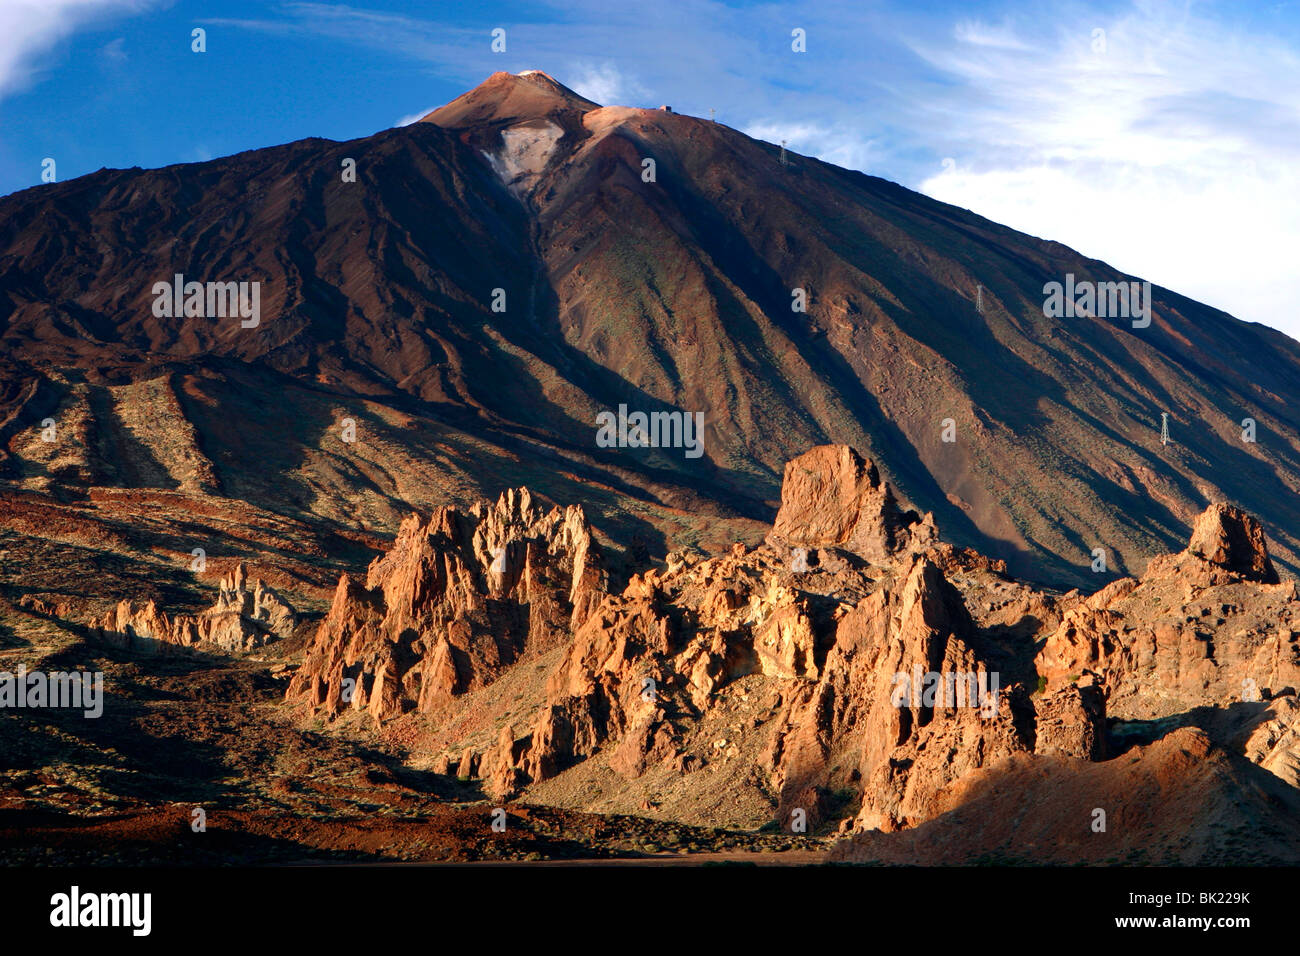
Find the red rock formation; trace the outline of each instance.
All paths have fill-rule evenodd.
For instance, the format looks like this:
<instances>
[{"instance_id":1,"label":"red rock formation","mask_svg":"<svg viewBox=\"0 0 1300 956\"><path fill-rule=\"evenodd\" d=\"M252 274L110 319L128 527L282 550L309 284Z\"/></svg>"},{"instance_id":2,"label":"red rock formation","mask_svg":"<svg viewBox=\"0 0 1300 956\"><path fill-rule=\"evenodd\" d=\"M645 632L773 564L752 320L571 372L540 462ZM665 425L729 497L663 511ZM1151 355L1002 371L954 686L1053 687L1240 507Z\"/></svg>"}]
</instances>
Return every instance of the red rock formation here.
<instances>
[{"instance_id":1,"label":"red rock formation","mask_svg":"<svg viewBox=\"0 0 1300 956\"><path fill-rule=\"evenodd\" d=\"M541 509L525 488L504 492L495 504L480 502L466 514L447 507L437 509L426 522L414 515L405 520L391 549L371 563L364 585L342 575L332 605L287 693L288 700L304 700L332 715L345 706L366 710L379 721L409 710L428 711L469 690L490 682L527 649L543 650L566 640L569 633L583 624L607 588L602 559L580 507Z\"/></svg>"},{"instance_id":2,"label":"red rock formation","mask_svg":"<svg viewBox=\"0 0 1300 956\"><path fill-rule=\"evenodd\" d=\"M1203 730L1182 726L1148 745L1135 747L1121 759L1093 763L1061 756L1018 754L967 777L948 794L939 817L900 834L859 833L833 847L831 858L836 861L918 866L1031 863L1062 865L1220 865L1239 862L1257 866L1295 865L1300 856L1300 836L1293 822L1300 811L1300 793L1218 747Z\"/></svg>"},{"instance_id":3,"label":"red rock formation","mask_svg":"<svg viewBox=\"0 0 1300 956\"><path fill-rule=\"evenodd\" d=\"M1050 691L1060 693L1095 680L1104 691L1106 712L1140 736L1155 737L1182 722L1198 722L1217 740L1290 783L1300 779L1300 740L1295 736L1296 692L1300 687L1300 603L1294 582L1278 583L1259 523L1232 507L1215 504L1198 518L1186 551L1153 559L1142 577L1119 579L1068 611L1040 650L1036 664Z\"/></svg>"},{"instance_id":4,"label":"red rock formation","mask_svg":"<svg viewBox=\"0 0 1300 956\"><path fill-rule=\"evenodd\" d=\"M1034 750L1033 713L1023 688L1008 686L976 648L978 632L959 592L948 582L936 559L966 575L996 578L998 573L954 548L934 546L932 521L901 510L873 466L847 447L825 446L800 457L787 468L780 513L768 545L704 560L674 553L665 569L635 576L621 595L609 596L577 631L567 654L548 681L547 699L530 732L517 738L511 730L484 759L486 785L501 797L550 778L608 747L610 768L631 779L662 763L684 774L712 759L698 729L717 707L716 694L738 679L755 674L776 690L777 704L766 725L769 740L759 763L777 800L777 820L800 808L813 823L826 810L826 793L851 789L862 797L857 826L893 829L928 819L945 789L961 776L1001 756ZM1049 738L1054 752L1094 753L1103 717L1096 700L1085 703L1077 695L1052 702ZM791 561L790 546L814 549L807 570Z\"/></svg>"},{"instance_id":5,"label":"red rock formation","mask_svg":"<svg viewBox=\"0 0 1300 956\"><path fill-rule=\"evenodd\" d=\"M1035 740L1034 753L1042 755L1059 755L1094 761L1104 759L1107 753L1105 733L1105 703L1104 690L1090 675L1075 683L1034 700L1035 722Z\"/></svg>"},{"instance_id":6,"label":"red rock formation","mask_svg":"<svg viewBox=\"0 0 1300 956\"><path fill-rule=\"evenodd\" d=\"M1261 525L1255 518L1232 506L1220 503L1212 505L1198 518L1187 550L1213 564L1223 567L1248 579L1268 584L1278 583L1279 578L1268 555L1267 546Z\"/></svg>"},{"instance_id":7,"label":"red rock formation","mask_svg":"<svg viewBox=\"0 0 1300 956\"><path fill-rule=\"evenodd\" d=\"M1038 669L1052 691L1067 685L1087 672L1096 673L1104 684L1111 716L1132 719L1154 719L1184 712L1200 706L1220 706L1286 688L1300 688L1300 611L1294 582L1278 583L1257 521L1233 508L1214 504L1197 520L1188 549L1182 553L1154 558L1141 578L1120 578L1067 612L1038 655Z\"/></svg>"},{"instance_id":8,"label":"red rock formation","mask_svg":"<svg viewBox=\"0 0 1300 956\"><path fill-rule=\"evenodd\" d=\"M929 817L933 800L952 780L994 757L1028 749L1029 743L1015 725L1009 696L991 667L970 647L973 626L961 597L927 556L918 558L896 588L876 590L841 619L821 682L792 690L790 705L779 722L772 749L773 778L781 793L780 818L794 808L815 805L813 790L837 789L859 780L863 799L855 826L894 829ZM983 706L973 706L965 675L984 675L984 688L997 688L996 697L974 696ZM943 675L931 698L925 695L928 674ZM947 675L953 675L953 692L947 691Z\"/></svg>"},{"instance_id":9,"label":"red rock formation","mask_svg":"<svg viewBox=\"0 0 1300 956\"><path fill-rule=\"evenodd\" d=\"M580 512L538 512L521 492L467 517L443 508L426 524L410 519L389 554L373 563L365 585L345 579L289 694L334 712L347 703L383 719L409 709L434 710L455 695L482 690L528 645L564 646L531 720L515 712L492 731L495 741L452 739L435 767L479 780L498 799L539 791L571 801L574 790L646 804L650 792L680 806L694 789L716 808L732 787L746 788L748 807L784 825L797 818L859 831L912 829L960 805L971 785L1004 764L1062 766L1103 761L1128 745L1106 733L1109 716L1151 741L1207 711L1204 734L1284 779L1300 778L1300 712L1283 688L1299 686L1295 586L1267 583L1271 566L1257 524L1228 508L1213 508L1200 520L1188 551L1154 560L1142 579L1120 579L1089 597L1040 593L1007 577L1003 566L934 540L933 522L902 510L873 467L849 448L818 447L787 467L781 510L767 544L707 558L689 550L671 553L664 567L634 576L620 595L606 595ZM512 556L494 577L486 570L499 546ZM1261 700L1243 709L1244 692L1254 680Z\"/></svg>"},{"instance_id":10,"label":"red rock formation","mask_svg":"<svg viewBox=\"0 0 1300 956\"><path fill-rule=\"evenodd\" d=\"M774 547L836 548L857 554L874 563L885 564L904 551L920 551L935 542L936 534L932 515L900 510L889 486L883 482L874 464L863 459L849 446L826 445L815 447L786 464L782 489L782 503L767 542Z\"/></svg>"},{"instance_id":11,"label":"red rock formation","mask_svg":"<svg viewBox=\"0 0 1300 956\"><path fill-rule=\"evenodd\" d=\"M91 633L96 639L124 647L157 649L160 645L191 647L209 645L227 652L246 651L292 634L297 622L295 610L270 587L255 579L249 587L246 566L241 562L232 573L221 579L217 601L213 607L197 615L180 614L171 616L159 611L153 599L140 605L125 599L111 612L91 624Z\"/></svg>"}]
</instances>

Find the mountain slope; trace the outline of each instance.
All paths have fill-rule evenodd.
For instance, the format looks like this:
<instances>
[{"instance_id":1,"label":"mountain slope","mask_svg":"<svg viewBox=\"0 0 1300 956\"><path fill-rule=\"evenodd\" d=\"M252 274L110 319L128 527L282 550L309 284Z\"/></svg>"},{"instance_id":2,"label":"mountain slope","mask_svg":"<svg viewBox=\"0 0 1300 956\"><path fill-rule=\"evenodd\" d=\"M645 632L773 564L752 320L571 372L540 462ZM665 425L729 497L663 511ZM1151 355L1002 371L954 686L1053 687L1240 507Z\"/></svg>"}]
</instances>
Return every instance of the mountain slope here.
<instances>
[{"instance_id":1,"label":"mountain slope","mask_svg":"<svg viewBox=\"0 0 1300 956\"><path fill-rule=\"evenodd\" d=\"M1156 287L1150 328L1133 329L1126 319L1046 319L1042 306L1047 281L1127 279L1106 265L881 180L780 151L726 127L667 111L595 106L545 74L498 75L414 125L346 143L312 140L164 170L109 170L0 199L0 320L5 359L0 396L0 449L7 486L67 496L91 486L159 487L244 500L297 519L393 533L405 509L468 502L523 482L550 501L589 501L594 525L620 542L661 554L678 544L753 540L774 511L783 463L816 443L847 443L866 452L910 504L933 513L949 540L1004 559L1019 576L1093 588L1186 540L1187 528L1209 502L1226 499L1261 517L1283 567L1300 567L1300 429L1292 410L1300 393L1300 345ZM261 322L247 329L235 318L158 318L151 289L179 272L192 281L261 281ZM596 415L623 405L633 412L703 412L704 453L597 445ZM158 395L167 384L180 452L126 420L111 396ZM46 416L65 426L54 444L36 437ZM1106 549L1109 574L1090 572L1095 547ZM1245 417L1257 421L1258 443L1240 440ZM355 443L340 438L345 417L358 424ZM806 291L807 312L791 311L794 289ZM1172 442L1160 444L1161 413L1168 413ZM344 181L345 159L356 160L356 182Z\"/></svg>"}]
</instances>

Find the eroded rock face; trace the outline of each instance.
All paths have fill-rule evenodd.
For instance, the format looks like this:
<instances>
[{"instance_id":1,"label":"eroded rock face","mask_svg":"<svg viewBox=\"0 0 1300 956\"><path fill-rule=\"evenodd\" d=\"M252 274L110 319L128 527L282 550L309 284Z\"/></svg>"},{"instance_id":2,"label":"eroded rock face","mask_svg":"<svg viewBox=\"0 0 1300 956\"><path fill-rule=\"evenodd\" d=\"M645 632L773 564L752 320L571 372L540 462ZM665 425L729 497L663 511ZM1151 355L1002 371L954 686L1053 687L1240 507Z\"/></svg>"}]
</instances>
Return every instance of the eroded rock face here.
<instances>
[{"instance_id":1,"label":"eroded rock face","mask_svg":"<svg viewBox=\"0 0 1300 956\"><path fill-rule=\"evenodd\" d=\"M483 758L485 784L497 797L508 797L608 750L608 767L629 780L663 767L683 776L725 759L732 742L705 731L726 708L718 696L741 679L760 678L776 701L758 731L768 738L755 767L774 799L773 817L786 822L797 809L810 824L846 808L833 806L832 793L857 794L856 827L898 829L928 819L945 789L961 776L1003 756L1034 750L1034 715L1025 687L1009 686L978 646L986 643L944 569L1011 588L986 561L933 541L933 524L901 509L874 469L850 449L825 446L787 467L782 509L768 544L702 560L687 554L671 554L666 568L635 576L621 595L609 595L577 630L567 653L548 680L546 702L526 733L504 735ZM1054 703L1052 737L1059 752L1094 753L1104 714L1097 701L1063 699Z\"/></svg>"},{"instance_id":2,"label":"eroded rock face","mask_svg":"<svg viewBox=\"0 0 1300 956\"><path fill-rule=\"evenodd\" d=\"M831 849L832 861L930 866L986 864L990 858L1010 862L1064 865L1113 865L1115 860L1141 861L1146 865L1220 866L1235 861L1274 866L1294 865L1300 854L1294 821L1300 794L1278 779L1258 771L1218 746L1206 732L1186 725L1126 752L1123 758L1094 762L1049 755L1020 754L966 777L948 793L941 817L900 834L858 833ZM1243 834L1268 834L1243 850L1239 845ZM1104 814L1105 831L1094 830L1099 811Z\"/></svg>"},{"instance_id":3,"label":"eroded rock face","mask_svg":"<svg viewBox=\"0 0 1300 956\"><path fill-rule=\"evenodd\" d=\"M1300 787L1300 703L1295 696L1286 696L1270 702L1256 718L1244 728L1236 742L1245 757L1293 787Z\"/></svg>"},{"instance_id":4,"label":"eroded rock face","mask_svg":"<svg viewBox=\"0 0 1300 956\"><path fill-rule=\"evenodd\" d=\"M566 640L569 633L584 623L607 589L603 562L580 507L541 509L526 489L505 491L495 503L479 502L466 515L452 508L439 508L425 521L414 515L405 520L390 551L372 562L364 583L341 576L333 603L287 693L288 700L303 700L331 715L346 707L366 710L380 722L408 710L431 711L469 690L488 684L527 650L544 650Z\"/></svg>"},{"instance_id":5,"label":"eroded rock face","mask_svg":"<svg viewBox=\"0 0 1300 956\"><path fill-rule=\"evenodd\" d=\"M1035 754L1066 756L1091 761L1101 760L1107 757L1104 688L1090 675L1074 683L1034 700L1035 720L1035 739L1034 750Z\"/></svg>"},{"instance_id":6,"label":"eroded rock face","mask_svg":"<svg viewBox=\"0 0 1300 956\"><path fill-rule=\"evenodd\" d=\"M1264 533L1260 523L1253 517L1232 506L1220 503L1212 505L1197 519L1187 551L1213 564L1227 569L1247 579L1275 585L1279 579L1268 554Z\"/></svg>"},{"instance_id":7,"label":"eroded rock face","mask_svg":"<svg viewBox=\"0 0 1300 956\"><path fill-rule=\"evenodd\" d=\"M843 618L827 661L825 679L794 697L773 739L772 769L781 794L780 816L814 804L814 794L861 780L862 802L854 827L893 830L929 818L934 800L954 779L996 757L1027 749L1029 744L1015 724L1011 695L970 643L974 627L961 597L927 556L921 556L896 588L879 590ZM927 695L928 674L940 674L941 682Z\"/></svg>"},{"instance_id":8,"label":"eroded rock face","mask_svg":"<svg viewBox=\"0 0 1300 956\"><path fill-rule=\"evenodd\" d=\"M1196 709L1270 696L1285 688L1300 688L1300 612L1294 582L1278 583L1257 521L1226 505L1213 505L1197 521L1186 551L1153 559L1142 577L1117 580L1065 613L1062 623L1046 640L1036 664L1053 691L1090 672L1105 685L1110 716L1147 721Z\"/></svg>"},{"instance_id":9,"label":"eroded rock face","mask_svg":"<svg viewBox=\"0 0 1300 956\"><path fill-rule=\"evenodd\" d=\"M365 583L345 579L289 694L332 712L349 705L384 719L415 708L429 713L461 698L479 736L445 735L435 768L479 780L494 797L600 801L601 810L623 805L714 822L805 822L859 832L911 830L958 806L974 780L995 779L1001 767L1088 765L1198 722L1198 732L1289 781L1300 763L1294 690L1300 686L1300 622L1294 585L1267 582L1270 565L1258 526L1230 509L1214 508L1199 523L1188 551L1154 560L1143 577L1118 579L1090 597L1037 591L1006 576L1004 565L936 540L932 521L900 508L872 465L847 448L823 447L790 463L778 518L766 544L709 557L690 550L671 553L664 566L633 576L620 594L608 594L580 513L536 510L519 492L464 516L446 509L406 524L390 553L372 564ZM514 708L493 697L496 676L532 646L556 650L558 659L529 703ZM1136 738L1107 733L1110 717L1120 718ZM500 547L518 558L490 570Z\"/></svg>"},{"instance_id":10,"label":"eroded rock face","mask_svg":"<svg viewBox=\"0 0 1300 956\"><path fill-rule=\"evenodd\" d=\"M932 515L901 510L887 484L882 481L876 467L848 446L821 445L786 463L780 508L767 542L775 548L834 548L854 553L881 565L903 552L921 550L935 542L936 534Z\"/></svg>"},{"instance_id":11,"label":"eroded rock face","mask_svg":"<svg viewBox=\"0 0 1300 956\"><path fill-rule=\"evenodd\" d=\"M103 618L91 623L91 633L95 638L119 646L140 649L156 649L169 646L193 647L207 645L226 652L248 651L272 641L290 636L297 624L297 616L293 608L271 588L259 580L248 582L246 566L241 562L232 573L222 578L216 603L208 610L196 615L181 614L170 616L160 611L153 600L140 604L125 600Z\"/></svg>"},{"instance_id":12,"label":"eroded rock face","mask_svg":"<svg viewBox=\"0 0 1300 956\"><path fill-rule=\"evenodd\" d=\"M1220 744L1242 754L1287 782L1294 782L1300 762L1300 741L1294 731L1296 690L1300 689L1300 603L1294 582L1278 583L1260 526L1253 518L1227 505L1213 505L1198 518L1186 551L1153 559L1141 577L1120 579L1066 611L1060 625L1048 635L1036 663L1051 692L1062 693L1075 683L1096 681L1106 696L1106 714L1154 736L1182 723L1198 723Z\"/></svg>"}]
</instances>

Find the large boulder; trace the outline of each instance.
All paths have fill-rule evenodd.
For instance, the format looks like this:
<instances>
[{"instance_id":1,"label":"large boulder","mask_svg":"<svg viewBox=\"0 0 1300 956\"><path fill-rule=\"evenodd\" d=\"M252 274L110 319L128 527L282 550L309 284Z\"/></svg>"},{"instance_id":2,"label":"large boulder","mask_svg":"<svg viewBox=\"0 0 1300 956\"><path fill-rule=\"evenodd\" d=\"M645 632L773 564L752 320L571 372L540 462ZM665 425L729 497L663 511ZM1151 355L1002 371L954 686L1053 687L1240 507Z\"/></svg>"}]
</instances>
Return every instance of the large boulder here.
<instances>
[{"instance_id":1,"label":"large boulder","mask_svg":"<svg viewBox=\"0 0 1300 956\"><path fill-rule=\"evenodd\" d=\"M873 463L862 458L854 449L843 445L826 445L815 447L786 464L782 488L781 505L767 542L775 548L837 549L854 553L876 564L888 563L901 553L923 550L937 539L932 515L902 510Z\"/></svg>"},{"instance_id":2,"label":"large boulder","mask_svg":"<svg viewBox=\"0 0 1300 956\"><path fill-rule=\"evenodd\" d=\"M1272 584L1280 581L1269 556L1262 526L1254 517L1230 505L1218 503L1210 506L1196 521L1188 548L1189 552L1213 564L1258 582Z\"/></svg>"}]
</instances>

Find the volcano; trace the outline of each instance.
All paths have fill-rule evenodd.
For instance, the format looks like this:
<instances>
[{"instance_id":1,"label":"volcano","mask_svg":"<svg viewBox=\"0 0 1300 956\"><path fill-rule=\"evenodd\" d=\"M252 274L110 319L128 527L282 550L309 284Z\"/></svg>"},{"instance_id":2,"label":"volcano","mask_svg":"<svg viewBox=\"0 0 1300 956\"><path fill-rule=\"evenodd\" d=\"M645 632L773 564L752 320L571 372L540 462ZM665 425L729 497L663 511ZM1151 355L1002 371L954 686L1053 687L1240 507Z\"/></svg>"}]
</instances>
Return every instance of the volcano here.
<instances>
[{"instance_id":1,"label":"volcano","mask_svg":"<svg viewBox=\"0 0 1300 956\"><path fill-rule=\"evenodd\" d=\"M230 541L206 515L255 511L280 524L278 546L308 552L294 578L318 604L340 565L320 542L347 535L371 554L411 510L472 502L524 483L545 501L585 501L595 525L616 551L661 557L673 548L759 541L775 512L784 464L815 444L850 444L872 460L906 504L932 513L951 541L1005 561L1013 573L1059 587L1094 589L1179 546L1206 505L1225 500L1262 518L1278 564L1294 573L1300 560L1300 434L1293 410L1300 392L1300 350L1289 337L1151 286L1149 326L1096 313L1048 318L1045 291L1053 283L1133 283L1139 278L875 177L789 153L720 124L662 109L597 105L542 72L501 73L413 124L344 143L313 139L160 170L106 170L0 199L0 318L4 349L0 415L0 477L15 500L103 528L124 496L193 516L192 542L127 521L129 561L182 560L195 546L220 555L208 583L267 552L246 535ZM179 275L200 284L259 283L260 321L229 315L156 316L152 288ZM649 427L670 417L702 422L702 454L688 455ZM628 440L598 442L599 424L624 408L647 423ZM50 589L98 596L69 577Z\"/></svg>"},{"instance_id":2,"label":"volcano","mask_svg":"<svg viewBox=\"0 0 1300 956\"><path fill-rule=\"evenodd\" d=\"M1299 345L1285 336L879 178L833 166L666 107L599 106L540 71L500 74L412 124L343 143L314 139L161 170L108 170L0 198L0 665L56 675L77 660L107 674L103 722L0 710L7 765L0 767L0 859L28 859L31 825L75 859L172 860L177 808L219 803L234 825L189 862L579 857L795 849L872 862L1058 861L1294 862L1300 665ZM508 839L485 838L478 801L511 804ZM1107 810L1123 827L1088 829L1081 814ZM1024 806L1044 808L1029 830L1018 829Z\"/></svg>"}]
</instances>

